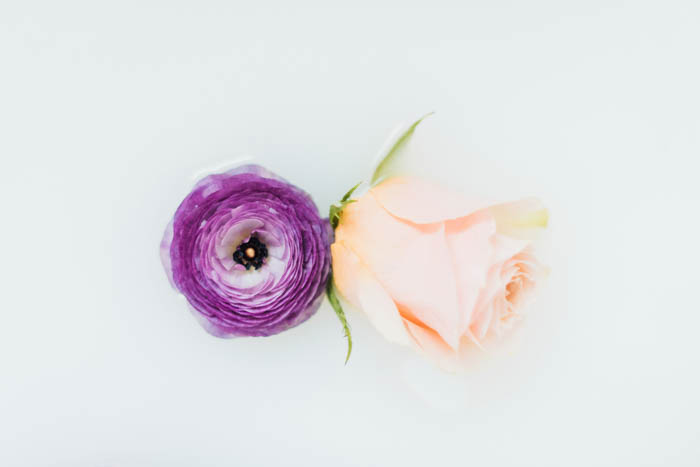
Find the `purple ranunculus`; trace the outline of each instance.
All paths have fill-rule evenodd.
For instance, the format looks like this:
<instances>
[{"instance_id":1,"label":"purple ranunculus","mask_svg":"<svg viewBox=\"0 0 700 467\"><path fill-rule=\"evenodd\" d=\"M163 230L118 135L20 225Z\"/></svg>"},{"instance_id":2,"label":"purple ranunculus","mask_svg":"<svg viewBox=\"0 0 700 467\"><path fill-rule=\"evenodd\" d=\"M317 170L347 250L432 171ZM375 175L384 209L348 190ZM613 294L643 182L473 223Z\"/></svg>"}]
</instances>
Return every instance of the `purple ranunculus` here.
<instances>
[{"instance_id":1,"label":"purple ranunculus","mask_svg":"<svg viewBox=\"0 0 700 467\"><path fill-rule=\"evenodd\" d=\"M330 269L330 244L332 233L328 220L320 217L317 208L308 194L260 166L246 165L220 174L209 175L200 181L180 205L166 231L161 246L161 258L172 285L186 297L195 315L207 331L218 337L265 336L276 334L301 323L310 317L320 306Z\"/></svg>"}]
</instances>

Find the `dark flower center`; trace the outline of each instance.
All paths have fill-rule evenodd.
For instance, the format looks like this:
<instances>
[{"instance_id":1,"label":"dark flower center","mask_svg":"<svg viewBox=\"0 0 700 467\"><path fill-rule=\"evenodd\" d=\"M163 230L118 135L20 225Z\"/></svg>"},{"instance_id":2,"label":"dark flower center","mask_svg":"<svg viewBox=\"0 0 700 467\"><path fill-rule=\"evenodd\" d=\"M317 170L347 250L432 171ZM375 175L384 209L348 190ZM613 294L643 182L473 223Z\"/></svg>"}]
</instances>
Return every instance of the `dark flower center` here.
<instances>
[{"instance_id":1,"label":"dark flower center","mask_svg":"<svg viewBox=\"0 0 700 467\"><path fill-rule=\"evenodd\" d=\"M239 245L233 255L233 260L237 263L243 265L248 270L253 266L257 271L263 264L264 260L268 255L268 251L266 245L259 240L257 236L253 235L248 241Z\"/></svg>"}]
</instances>

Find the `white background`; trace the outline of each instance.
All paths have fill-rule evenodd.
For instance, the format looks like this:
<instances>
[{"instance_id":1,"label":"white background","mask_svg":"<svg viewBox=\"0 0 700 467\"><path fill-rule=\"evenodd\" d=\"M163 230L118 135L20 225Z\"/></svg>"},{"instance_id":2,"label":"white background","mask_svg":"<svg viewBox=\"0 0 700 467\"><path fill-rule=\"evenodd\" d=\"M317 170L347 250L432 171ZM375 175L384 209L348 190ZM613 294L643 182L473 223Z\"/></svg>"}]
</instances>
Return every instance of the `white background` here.
<instances>
[{"instance_id":1,"label":"white background","mask_svg":"<svg viewBox=\"0 0 700 467\"><path fill-rule=\"evenodd\" d=\"M698 285L700 116L700 8L696 2L584 1L344 2L344 6L309 2L203 1L38 2L6 0L0 4L0 290L0 465L94 467L169 466L696 466L700 464L700 363ZM406 162L462 191L503 197L540 196L551 210L551 223L543 252L553 271L524 324L502 346L477 355L463 376L446 375L407 350L385 343L360 313L350 312L356 348L346 367L341 329L328 304L306 324L270 339L219 340L204 333L168 284L157 256L162 230L198 174L248 155L312 193L321 210L367 174L373 157L395 125L432 110L437 112L416 133L428 153Z\"/></svg>"}]
</instances>

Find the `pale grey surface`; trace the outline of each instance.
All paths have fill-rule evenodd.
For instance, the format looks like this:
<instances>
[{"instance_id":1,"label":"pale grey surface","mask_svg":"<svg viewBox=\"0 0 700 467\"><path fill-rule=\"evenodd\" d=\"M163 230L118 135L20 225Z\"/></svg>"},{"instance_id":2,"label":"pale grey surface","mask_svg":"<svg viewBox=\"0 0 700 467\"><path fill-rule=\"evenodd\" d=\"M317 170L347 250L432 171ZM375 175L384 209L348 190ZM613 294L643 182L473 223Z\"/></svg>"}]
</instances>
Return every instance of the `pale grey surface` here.
<instances>
[{"instance_id":1,"label":"pale grey surface","mask_svg":"<svg viewBox=\"0 0 700 467\"><path fill-rule=\"evenodd\" d=\"M22 2L0 4L0 195L3 219L0 231L2 314L0 326L0 463L4 466L136 467L165 466L485 466L698 465L700 404L697 283L698 263L697 159L700 155L699 10L696 2L593 1L571 2L441 2L355 2L341 9L295 1L257 6L258 2L200 1ZM338 322L327 305L304 326L267 340L217 340L203 332L170 288L158 262L158 245L164 225L198 173L248 155L311 192L323 209L362 177L393 125L431 110L438 111L420 130L432 155L410 161L465 191L507 197L538 195L552 210L547 256L553 272L528 320L503 349L478 356L466 376L442 375L410 352L386 344L359 313L350 313L356 347L349 366L343 367L344 344Z\"/></svg>"}]
</instances>

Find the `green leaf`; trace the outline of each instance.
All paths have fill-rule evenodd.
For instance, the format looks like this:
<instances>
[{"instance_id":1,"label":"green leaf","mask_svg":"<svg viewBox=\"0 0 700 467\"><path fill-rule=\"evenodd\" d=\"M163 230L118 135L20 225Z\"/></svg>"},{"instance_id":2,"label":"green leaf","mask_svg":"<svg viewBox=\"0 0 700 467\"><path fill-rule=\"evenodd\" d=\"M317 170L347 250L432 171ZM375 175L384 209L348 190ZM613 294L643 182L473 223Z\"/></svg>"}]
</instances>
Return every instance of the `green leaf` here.
<instances>
[{"instance_id":1,"label":"green leaf","mask_svg":"<svg viewBox=\"0 0 700 467\"><path fill-rule=\"evenodd\" d=\"M334 281L331 274L326 286L326 294L330 303L339 319L343 327L345 337L347 338L348 343L348 347L345 363L346 365L351 355L352 347L352 339L349 325L346 318L344 311L339 301L335 291Z\"/></svg>"},{"instance_id":2,"label":"green leaf","mask_svg":"<svg viewBox=\"0 0 700 467\"><path fill-rule=\"evenodd\" d=\"M410 126L397 140L378 164L371 178L370 185L373 186L383 178L386 176L386 172L388 168L402 148L406 145L418 125L426 118L435 112L430 112L419 119Z\"/></svg>"}]
</instances>

